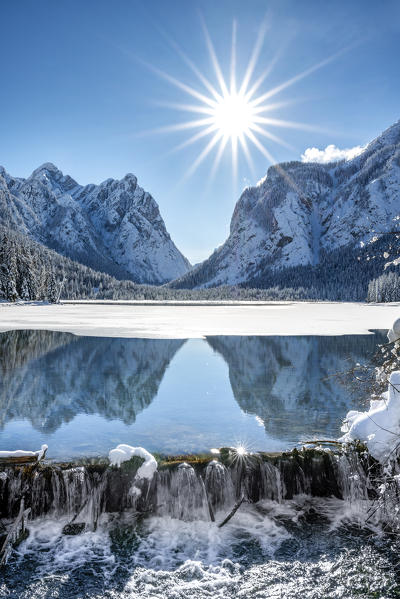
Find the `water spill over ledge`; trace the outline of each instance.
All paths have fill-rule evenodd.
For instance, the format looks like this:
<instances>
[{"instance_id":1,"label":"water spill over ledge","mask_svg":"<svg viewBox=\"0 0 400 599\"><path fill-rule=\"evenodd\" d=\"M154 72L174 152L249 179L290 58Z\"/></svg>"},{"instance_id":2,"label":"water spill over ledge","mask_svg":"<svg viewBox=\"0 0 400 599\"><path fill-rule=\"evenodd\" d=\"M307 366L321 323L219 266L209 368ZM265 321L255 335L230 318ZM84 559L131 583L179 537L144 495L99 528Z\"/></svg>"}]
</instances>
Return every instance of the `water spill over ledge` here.
<instances>
[{"instance_id":1,"label":"water spill over ledge","mask_svg":"<svg viewBox=\"0 0 400 599\"><path fill-rule=\"evenodd\" d=\"M221 450L219 457L197 456L159 461L158 470L150 481L136 476L144 460L136 457L118 467L110 467L108 460L94 460L90 463L44 464L4 468L0 477L0 495L1 517L15 517L22 497L32 510L31 535L12 555L0 587L0 596L22 599L30 597L144 598L275 597L295 598L338 597L395 597L399 589L395 568L395 547L378 536L371 537L367 529L359 527L366 519L380 473L378 464L359 448L342 451L328 451L316 448L277 454L244 455L229 449ZM219 527L242 497L246 499L226 525Z\"/></svg>"},{"instance_id":2,"label":"water spill over ledge","mask_svg":"<svg viewBox=\"0 0 400 599\"><path fill-rule=\"evenodd\" d=\"M118 421L131 428L136 442L141 422L146 422L152 439L160 445L157 422L185 447L187 439L197 444L211 424L194 418L195 408L210 417L220 440L236 412L241 419L258 417L264 425L250 430L252 446L260 447L256 439L278 438L286 448L299 440L299 434L333 436L351 399L350 392L327 375L348 368L348 357L360 361L373 352L378 340L373 335L363 338L212 338L202 341L76 339L72 336L32 331L2 335L2 380L0 398L3 403L4 448L10 449L9 439L32 439L32 450L45 441L60 450L56 462L0 470L0 516L8 525L17 515L22 499L31 512L30 536L12 552L6 570L0 571L0 596L9 599L137 599L279 598L292 599L399 597L398 542L387 535L384 507L377 510L376 491L382 474L379 465L360 450L323 451L319 449L252 455L224 451L218 456L187 456L159 460L158 470L151 481L136 479L143 460L136 458L114 469L105 458L60 462L64 455L73 458L77 453L61 453L66 448L74 450L94 430L95 442L111 447L98 425L100 416L116 433ZM208 383L212 371L216 387L208 401L198 392L200 378L208 381L204 391L213 391ZM77 429L64 445L54 438L70 422ZM168 427L160 409L168 397L175 398ZM184 414L186 429L173 428L182 413L183 399L195 395ZM189 447L192 452L218 444L209 437L202 446ZM227 399L220 412L215 412L216 399ZM197 375L184 386L187 371ZM223 527L219 527L239 504L237 511ZM79 418L87 418L87 429L81 429ZM22 413L30 422L29 427L20 421ZM167 452L167 438L159 450Z\"/></svg>"}]
</instances>

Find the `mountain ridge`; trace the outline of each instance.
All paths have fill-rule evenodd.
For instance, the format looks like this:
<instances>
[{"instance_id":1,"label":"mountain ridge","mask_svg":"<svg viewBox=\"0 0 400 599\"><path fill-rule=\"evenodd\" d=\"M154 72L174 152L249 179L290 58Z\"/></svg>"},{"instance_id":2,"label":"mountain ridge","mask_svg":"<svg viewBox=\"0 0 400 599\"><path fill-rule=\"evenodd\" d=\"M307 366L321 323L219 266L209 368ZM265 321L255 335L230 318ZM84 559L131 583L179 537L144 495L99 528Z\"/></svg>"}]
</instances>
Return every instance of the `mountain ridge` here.
<instances>
[{"instance_id":1,"label":"mountain ridge","mask_svg":"<svg viewBox=\"0 0 400 599\"><path fill-rule=\"evenodd\" d=\"M22 233L56 251L85 265L107 273L120 279L129 279L139 283L160 284L185 274L190 268L190 263L177 248L171 239L154 198L139 186L135 175L129 173L119 180L107 179L98 185L93 184L81 185L68 175L64 175L53 163L48 162L36 168L27 179L12 177L0 166L0 224Z\"/></svg>"},{"instance_id":2,"label":"mountain ridge","mask_svg":"<svg viewBox=\"0 0 400 599\"><path fill-rule=\"evenodd\" d=\"M374 233L381 234L398 227L400 219L400 120L367 145L363 151L355 158L325 164L321 163L293 161L270 166L265 177L254 187L245 188L234 208L227 240L213 252L209 258L178 279L168 284L173 288L212 287L222 285L250 284L264 276L284 271L289 268L319 266L324 256L347 247L349 251L356 253L368 244L373 243Z\"/></svg>"}]
</instances>

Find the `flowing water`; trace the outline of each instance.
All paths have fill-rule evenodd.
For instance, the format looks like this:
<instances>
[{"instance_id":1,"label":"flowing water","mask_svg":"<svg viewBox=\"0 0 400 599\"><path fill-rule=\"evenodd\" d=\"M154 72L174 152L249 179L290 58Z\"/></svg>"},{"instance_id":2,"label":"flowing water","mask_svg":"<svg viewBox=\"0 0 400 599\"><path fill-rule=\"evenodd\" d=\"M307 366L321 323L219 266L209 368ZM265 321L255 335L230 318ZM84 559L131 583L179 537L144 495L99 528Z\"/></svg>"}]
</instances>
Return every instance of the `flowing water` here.
<instances>
[{"instance_id":1,"label":"flowing water","mask_svg":"<svg viewBox=\"0 0 400 599\"><path fill-rule=\"evenodd\" d=\"M201 466L186 464L160 469L151 482L135 480L135 471L107 469L102 462L78 466L47 465L34 473L29 491L23 474L6 468L0 477L0 512L15 509L16 499L24 494L35 518L29 522L30 536L12 552L6 568L0 569L0 597L15 599L139 599L235 598L320 599L385 598L400 597L399 542L385 533L371 498L369 475L359 455L329 456L322 451L309 458L296 458L293 467L285 460L259 461L245 455L235 457L229 466L217 461ZM1 335L0 449L37 449L41 442L48 442L50 458L72 459L83 455L104 455L114 444L125 442L170 454L245 443L259 450L285 449L310 436L337 436L343 415L349 407L360 407L363 397L331 375L370 358L382 336L378 335L350 337L219 337L190 341L77 338L66 334L22 331ZM86 529L78 535L63 534L63 528L77 512ZM225 526L219 527L241 497L246 499Z\"/></svg>"}]
</instances>

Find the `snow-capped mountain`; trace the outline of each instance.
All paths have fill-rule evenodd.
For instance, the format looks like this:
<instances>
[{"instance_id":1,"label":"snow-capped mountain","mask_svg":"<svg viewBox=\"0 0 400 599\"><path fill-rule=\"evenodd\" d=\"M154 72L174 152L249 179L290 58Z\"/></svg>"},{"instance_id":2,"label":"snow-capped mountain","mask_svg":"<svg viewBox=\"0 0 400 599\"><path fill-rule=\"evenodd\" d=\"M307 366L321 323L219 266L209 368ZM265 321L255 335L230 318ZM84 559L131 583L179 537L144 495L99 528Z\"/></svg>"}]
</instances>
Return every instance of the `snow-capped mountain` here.
<instances>
[{"instance_id":1,"label":"snow-capped mountain","mask_svg":"<svg viewBox=\"0 0 400 599\"><path fill-rule=\"evenodd\" d=\"M151 195L138 186L136 177L130 173L120 180L109 179L98 185L93 184L82 186L49 162L36 169L28 179L13 178L0 166L0 224L13 228L67 256L98 270L106 272L120 278L128 278L138 282L158 284L184 275L190 268L189 262L178 250L168 234L157 204Z\"/></svg>"},{"instance_id":2,"label":"snow-capped mountain","mask_svg":"<svg viewBox=\"0 0 400 599\"><path fill-rule=\"evenodd\" d=\"M398 228L400 216L400 120L368 145L361 154L350 160L327 164L292 162L272 166L268 169L267 176L254 187L246 188L237 203L232 217L229 238L208 259L170 286L179 287L214 286L224 284L235 284L255 280L267 272L272 273L292 267L317 265L334 251L343 249L358 250L378 238L381 234Z\"/></svg>"}]
</instances>

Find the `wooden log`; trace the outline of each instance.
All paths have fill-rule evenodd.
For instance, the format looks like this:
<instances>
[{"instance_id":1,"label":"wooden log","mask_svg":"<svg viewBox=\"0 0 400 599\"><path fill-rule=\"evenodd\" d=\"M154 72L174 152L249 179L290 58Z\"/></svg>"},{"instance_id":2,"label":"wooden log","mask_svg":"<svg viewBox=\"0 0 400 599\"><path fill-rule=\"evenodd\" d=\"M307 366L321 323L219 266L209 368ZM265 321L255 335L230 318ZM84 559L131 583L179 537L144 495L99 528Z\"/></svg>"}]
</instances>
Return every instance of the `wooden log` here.
<instances>
[{"instance_id":1,"label":"wooden log","mask_svg":"<svg viewBox=\"0 0 400 599\"><path fill-rule=\"evenodd\" d=\"M0 457L0 465L5 466L19 465L36 463L38 461L38 457L37 455L34 455L30 456L18 456Z\"/></svg>"},{"instance_id":2,"label":"wooden log","mask_svg":"<svg viewBox=\"0 0 400 599\"><path fill-rule=\"evenodd\" d=\"M6 457L0 457L0 466L14 466L28 464L35 464L44 459L46 454L47 448L46 449L40 450L30 455L26 455L14 456L10 455Z\"/></svg>"},{"instance_id":3,"label":"wooden log","mask_svg":"<svg viewBox=\"0 0 400 599\"><path fill-rule=\"evenodd\" d=\"M245 500L245 496L243 494L242 496L237 502L234 506L231 511L227 516L218 526L218 528L221 528L230 521L230 520L235 514L244 501Z\"/></svg>"}]
</instances>

